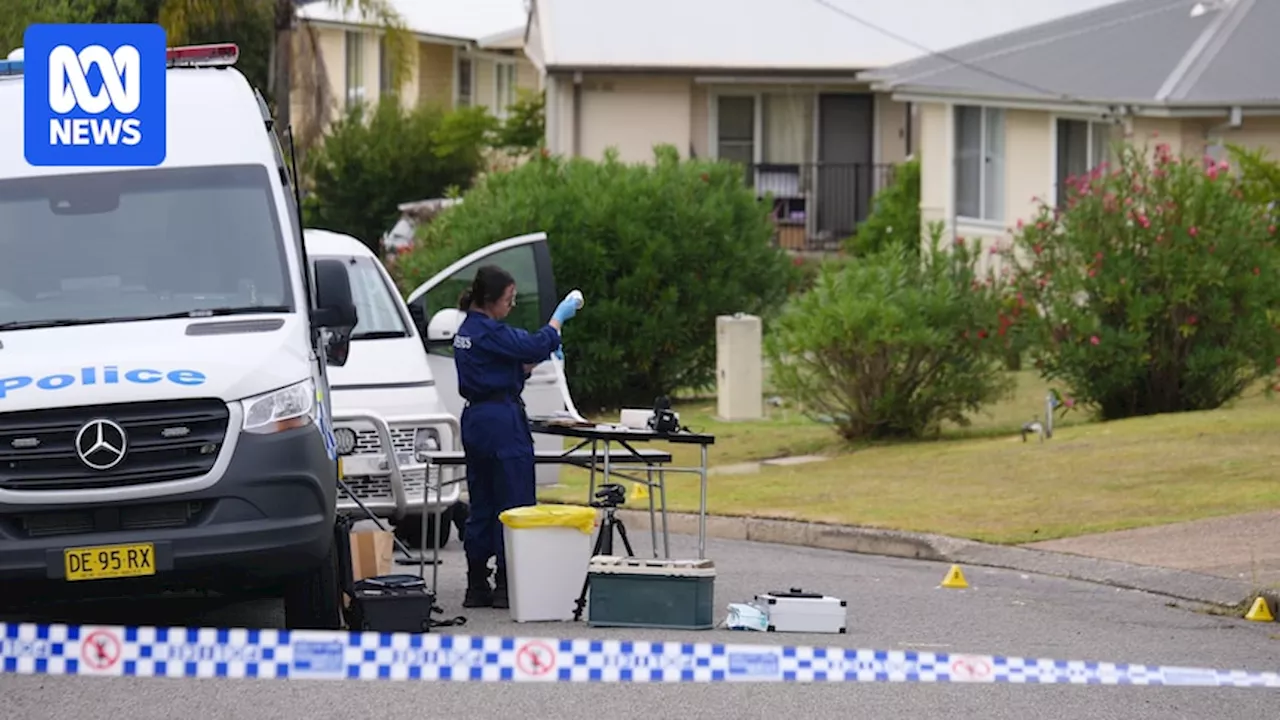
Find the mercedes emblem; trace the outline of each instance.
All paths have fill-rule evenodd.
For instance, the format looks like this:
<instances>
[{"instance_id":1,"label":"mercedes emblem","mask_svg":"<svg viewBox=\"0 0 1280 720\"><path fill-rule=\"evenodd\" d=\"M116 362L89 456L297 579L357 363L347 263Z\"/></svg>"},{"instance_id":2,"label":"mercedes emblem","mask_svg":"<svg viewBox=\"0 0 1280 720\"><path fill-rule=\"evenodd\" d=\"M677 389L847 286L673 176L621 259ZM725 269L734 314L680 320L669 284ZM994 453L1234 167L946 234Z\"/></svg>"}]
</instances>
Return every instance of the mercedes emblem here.
<instances>
[{"instance_id":1,"label":"mercedes emblem","mask_svg":"<svg viewBox=\"0 0 1280 720\"><path fill-rule=\"evenodd\" d=\"M119 424L107 419L96 419L90 421L80 428L75 438L75 447L80 460L89 468L101 471L109 470L122 462L125 457L127 448L127 437L125 431Z\"/></svg>"}]
</instances>

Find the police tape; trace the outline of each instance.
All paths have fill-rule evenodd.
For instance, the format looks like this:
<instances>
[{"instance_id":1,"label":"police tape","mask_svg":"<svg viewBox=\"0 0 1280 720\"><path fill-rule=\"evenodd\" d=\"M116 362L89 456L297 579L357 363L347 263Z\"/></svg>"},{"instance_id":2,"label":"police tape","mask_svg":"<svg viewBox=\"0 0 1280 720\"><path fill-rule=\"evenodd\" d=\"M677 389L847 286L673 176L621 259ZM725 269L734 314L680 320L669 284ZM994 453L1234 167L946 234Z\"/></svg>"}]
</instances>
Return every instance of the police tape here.
<instances>
[{"instance_id":1,"label":"police tape","mask_svg":"<svg viewBox=\"0 0 1280 720\"><path fill-rule=\"evenodd\" d=\"M928 652L744 644L667 642L359 632L0 624L0 663L5 674L82 675L184 678L257 678L443 681L642 682L877 682L1073 684L1280 688L1280 673Z\"/></svg>"}]
</instances>

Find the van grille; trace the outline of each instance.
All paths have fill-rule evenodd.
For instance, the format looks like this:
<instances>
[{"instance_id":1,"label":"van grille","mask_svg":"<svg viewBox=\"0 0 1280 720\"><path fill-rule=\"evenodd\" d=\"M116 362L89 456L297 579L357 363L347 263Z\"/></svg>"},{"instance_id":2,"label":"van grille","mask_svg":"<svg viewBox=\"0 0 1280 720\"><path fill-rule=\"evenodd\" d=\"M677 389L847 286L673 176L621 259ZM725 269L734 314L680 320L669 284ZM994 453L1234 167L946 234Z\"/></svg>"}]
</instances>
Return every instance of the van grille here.
<instances>
[{"instance_id":1,"label":"van grille","mask_svg":"<svg viewBox=\"0 0 1280 720\"><path fill-rule=\"evenodd\" d=\"M212 469L227 433L229 414L226 404L214 398L51 409L0 414L0 489L35 491L110 488L178 480L201 475ZM127 434L127 448L123 461L107 470L93 470L80 459L75 446L76 435L85 424L98 418L116 422Z\"/></svg>"}]
</instances>

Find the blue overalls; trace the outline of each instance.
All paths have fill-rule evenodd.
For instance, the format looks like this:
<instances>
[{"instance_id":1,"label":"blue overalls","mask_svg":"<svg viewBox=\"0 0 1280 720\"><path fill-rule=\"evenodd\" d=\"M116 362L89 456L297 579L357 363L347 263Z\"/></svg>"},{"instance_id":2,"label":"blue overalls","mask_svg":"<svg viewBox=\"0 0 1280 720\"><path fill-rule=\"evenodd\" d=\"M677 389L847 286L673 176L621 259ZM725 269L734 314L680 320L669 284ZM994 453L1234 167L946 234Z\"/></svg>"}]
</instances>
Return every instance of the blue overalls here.
<instances>
[{"instance_id":1,"label":"blue overalls","mask_svg":"<svg viewBox=\"0 0 1280 720\"><path fill-rule=\"evenodd\" d=\"M502 527L497 516L509 508L536 505L536 481L533 442L521 396L526 377L523 365L540 363L561 345L560 334L548 324L532 334L474 311L468 311L453 340L460 396L467 402L461 417L461 437L465 454L470 511L465 526L464 547L469 567L483 566L492 555L497 557L500 578L505 576L505 558Z\"/></svg>"}]
</instances>

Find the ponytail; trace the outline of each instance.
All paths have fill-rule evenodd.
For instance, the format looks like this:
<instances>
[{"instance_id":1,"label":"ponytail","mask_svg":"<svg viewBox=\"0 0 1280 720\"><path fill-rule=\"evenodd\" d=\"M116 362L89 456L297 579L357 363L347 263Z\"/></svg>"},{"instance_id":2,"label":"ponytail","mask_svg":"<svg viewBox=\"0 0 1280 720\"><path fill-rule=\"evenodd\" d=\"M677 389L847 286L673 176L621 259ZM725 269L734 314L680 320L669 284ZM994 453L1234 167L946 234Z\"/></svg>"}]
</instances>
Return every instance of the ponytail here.
<instances>
[{"instance_id":1,"label":"ponytail","mask_svg":"<svg viewBox=\"0 0 1280 720\"><path fill-rule=\"evenodd\" d=\"M466 311L474 307L484 307L498 300L508 288L515 282L513 277L503 269L494 265L487 265L479 268L470 287L462 292L459 297L458 304L458 310Z\"/></svg>"}]
</instances>

